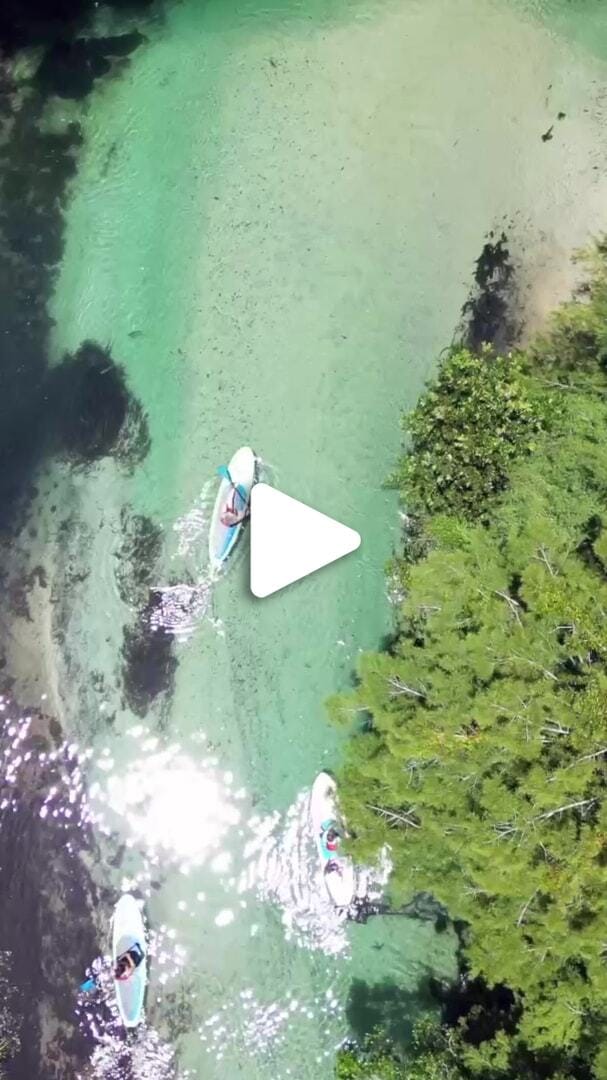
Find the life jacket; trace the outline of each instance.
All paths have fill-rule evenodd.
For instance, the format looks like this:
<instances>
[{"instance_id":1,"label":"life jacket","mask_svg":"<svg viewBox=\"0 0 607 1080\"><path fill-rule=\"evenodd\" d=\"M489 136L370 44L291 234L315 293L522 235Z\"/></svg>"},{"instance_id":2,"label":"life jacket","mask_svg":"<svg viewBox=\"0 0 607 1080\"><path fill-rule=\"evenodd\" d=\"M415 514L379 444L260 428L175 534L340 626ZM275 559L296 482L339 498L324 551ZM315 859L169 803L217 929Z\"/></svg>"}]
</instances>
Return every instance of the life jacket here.
<instances>
[{"instance_id":1,"label":"life jacket","mask_svg":"<svg viewBox=\"0 0 607 1080\"><path fill-rule=\"evenodd\" d=\"M320 838L320 845L323 858L329 860L333 858L338 848L340 836L335 820L328 820L321 823ZM331 843L329 847L328 835L332 829L337 835Z\"/></svg>"}]
</instances>

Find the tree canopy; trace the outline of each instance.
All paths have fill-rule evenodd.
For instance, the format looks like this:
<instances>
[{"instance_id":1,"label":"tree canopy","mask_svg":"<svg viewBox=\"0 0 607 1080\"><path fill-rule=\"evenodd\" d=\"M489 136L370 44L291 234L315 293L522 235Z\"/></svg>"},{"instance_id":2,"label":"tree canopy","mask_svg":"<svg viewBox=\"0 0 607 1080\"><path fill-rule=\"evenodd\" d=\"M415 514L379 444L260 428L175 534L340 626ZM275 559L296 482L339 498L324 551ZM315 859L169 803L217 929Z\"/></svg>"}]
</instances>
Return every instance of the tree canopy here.
<instances>
[{"instance_id":1,"label":"tree canopy","mask_svg":"<svg viewBox=\"0 0 607 1080\"><path fill-rule=\"evenodd\" d=\"M588 289L558 312L545 335L526 352L503 358L457 350L446 356L437 378L406 422L411 444L395 475L405 507L416 519L390 572L397 587L396 632L389 651L361 656L356 690L331 700L330 711L337 720L365 719L350 742L341 776L342 801L361 859L389 844L393 863L392 894L399 901L423 890L432 893L463 926L463 960L467 978L511 988L513 1004L508 1024L495 1023L479 1035L472 1016L459 1020L456 1057L425 1053L403 1071L338 1072L337 1076L420 1079L461 1074L430 1070L451 1068L473 1078L607 1076L607 245L599 244L592 254Z\"/></svg>"}]
</instances>

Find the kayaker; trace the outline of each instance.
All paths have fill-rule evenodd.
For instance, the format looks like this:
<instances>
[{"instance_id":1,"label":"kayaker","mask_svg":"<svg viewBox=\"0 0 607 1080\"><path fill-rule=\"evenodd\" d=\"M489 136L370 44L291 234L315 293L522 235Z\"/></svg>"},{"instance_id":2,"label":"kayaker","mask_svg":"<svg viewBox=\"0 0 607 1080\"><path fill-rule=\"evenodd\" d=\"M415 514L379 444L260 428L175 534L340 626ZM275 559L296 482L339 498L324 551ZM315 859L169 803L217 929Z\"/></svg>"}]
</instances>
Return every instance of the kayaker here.
<instances>
[{"instance_id":1,"label":"kayaker","mask_svg":"<svg viewBox=\"0 0 607 1080\"><path fill-rule=\"evenodd\" d=\"M326 837L326 847L329 852L335 852L338 848L340 837L338 832L332 825L327 832Z\"/></svg>"},{"instance_id":2,"label":"kayaker","mask_svg":"<svg viewBox=\"0 0 607 1080\"><path fill-rule=\"evenodd\" d=\"M230 528L233 528L242 523L245 519L248 513L248 507L241 491L236 485L232 484L233 491L231 505L228 505L221 515L220 520L223 525ZM242 510L236 510L236 502L237 498L244 504Z\"/></svg>"},{"instance_id":3,"label":"kayaker","mask_svg":"<svg viewBox=\"0 0 607 1080\"><path fill-rule=\"evenodd\" d=\"M143 950L136 942L131 948L117 958L116 964L114 970L114 978L118 981L125 981L130 978L143 959L144 955Z\"/></svg>"},{"instance_id":4,"label":"kayaker","mask_svg":"<svg viewBox=\"0 0 607 1080\"><path fill-rule=\"evenodd\" d=\"M240 512L236 511L234 507L228 507L222 514L220 518L222 524L227 527L232 528L244 521L247 515L247 510Z\"/></svg>"}]
</instances>

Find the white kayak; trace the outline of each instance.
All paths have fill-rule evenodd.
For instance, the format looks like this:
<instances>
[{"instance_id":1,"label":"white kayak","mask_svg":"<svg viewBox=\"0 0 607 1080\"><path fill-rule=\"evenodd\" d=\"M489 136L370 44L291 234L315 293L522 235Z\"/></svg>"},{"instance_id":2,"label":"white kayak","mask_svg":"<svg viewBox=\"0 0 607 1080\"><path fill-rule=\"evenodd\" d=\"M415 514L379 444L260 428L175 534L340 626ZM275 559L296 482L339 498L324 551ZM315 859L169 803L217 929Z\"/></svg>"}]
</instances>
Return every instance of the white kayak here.
<instances>
[{"instance_id":1,"label":"white kayak","mask_svg":"<svg viewBox=\"0 0 607 1080\"><path fill-rule=\"evenodd\" d=\"M242 447L232 457L227 467L228 476L222 477L216 499L211 520L209 538L209 556L212 569L217 569L223 565L233 550L243 526L244 521L231 526L223 524L221 517L229 510L240 514L248 509L251 491L255 480L256 464L254 452L248 447Z\"/></svg>"},{"instance_id":2,"label":"white kayak","mask_svg":"<svg viewBox=\"0 0 607 1080\"><path fill-rule=\"evenodd\" d=\"M142 1015L147 975L147 964L145 930L141 909L136 899L131 894L123 894L117 904L113 916L112 953L113 968L119 956L134 947L140 949L145 956L126 981L114 980L116 999L121 1019L126 1028L135 1028L139 1023Z\"/></svg>"},{"instance_id":3,"label":"white kayak","mask_svg":"<svg viewBox=\"0 0 607 1080\"><path fill-rule=\"evenodd\" d=\"M336 850L330 850L327 845L329 831L332 825L342 837L346 833L338 811L336 783L328 773L321 772L314 782L310 797L310 821L322 867L324 881L329 895L334 904L340 908L349 906L355 895L356 882L353 862L350 857L339 853L339 839Z\"/></svg>"}]
</instances>

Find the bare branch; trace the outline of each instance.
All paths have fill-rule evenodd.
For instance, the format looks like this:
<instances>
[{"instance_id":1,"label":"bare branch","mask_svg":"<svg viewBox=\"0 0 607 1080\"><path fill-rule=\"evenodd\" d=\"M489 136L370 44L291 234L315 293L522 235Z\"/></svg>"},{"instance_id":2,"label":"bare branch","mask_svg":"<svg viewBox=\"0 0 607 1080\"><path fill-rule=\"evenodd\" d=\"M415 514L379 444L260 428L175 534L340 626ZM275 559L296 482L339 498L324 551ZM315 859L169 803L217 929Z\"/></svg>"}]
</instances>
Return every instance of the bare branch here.
<instances>
[{"instance_id":1,"label":"bare branch","mask_svg":"<svg viewBox=\"0 0 607 1080\"><path fill-rule=\"evenodd\" d=\"M512 654L512 658L529 664L541 670L545 677L557 682L558 682L556 675L539 663L528 658L517 654Z\"/></svg>"},{"instance_id":2,"label":"bare branch","mask_svg":"<svg viewBox=\"0 0 607 1080\"><path fill-rule=\"evenodd\" d=\"M557 571L553 567L548 558L547 551L543 543L538 550L538 555L532 557L538 561L543 562L552 577L554 577L557 575Z\"/></svg>"},{"instance_id":3,"label":"bare branch","mask_svg":"<svg viewBox=\"0 0 607 1080\"><path fill-rule=\"evenodd\" d=\"M550 381L542 379L540 382L548 387L551 387L575 392L590 393L595 393L602 396L607 392L596 386L572 383L565 383L558 381Z\"/></svg>"},{"instance_id":4,"label":"bare branch","mask_svg":"<svg viewBox=\"0 0 607 1080\"><path fill-rule=\"evenodd\" d=\"M552 721L539 730L544 733L541 737L542 744L551 742L553 737L568 736L571 734L571 729L562 725L559 721Z\"/></svg>"},{"instance_id":5,"label":"bare branch","mask_svg":"<svg viewBox=\"0 0 607 1080\"><path fill-rule=\"evenodd\" d=\"M421 699L425 698L426 694L425 690L419 691L407 685L397 676L392 676L388 678L388 682L392 689L391 696L394 697L402 695L409 695Z\"/></svg>"},{"instance_id":6,"label":"bare branch","mask_svg":"<svg viewBox=\"0 0 607 1080\"><path fill-rule=\"evenodd\" d=\"M581 800L563 805L553 810L544 812L531 820L536 821L546 820L570 810L577 809L581 809L584 811L592 806L597 802L596 798L590 798Z\"/></svg>"},{"instance_id":7,"label":"bare branch","mask_svg":"<svg viewBox=\"0 0 607 1080\"><path fill-rule=\"evenodd\" d=\"M573 1005L569 1002L565 1002L566 1008L572 1013L577 1016L585 1016L585 1010Z\"/></svg>"},{"instance_id":8,"label":"bare branch","mask_svg":"<svg viewBox=\"0 0 607 1080\"><path fill-rule=\"evenodd\" d=\"M503 591L498 590L494 590L495 594L507 602L511 611L519 625L522 625L519 613L520 606L516 600Z\"/></svg>"},{"instance_id":9,"label":"bare branch","mask_svg":"<svg viewBox=\"0 0 607 1080\"><path fill-rule=\"evenodd\" d=\"M579 764L597 759L607 754L607 746L595 752L581 756L567 766L565 768L569 769Z\"/></svg>"},{"instance_id":10,"label":"bare branch","mask_svg":"<svg viewBox=\"0 0 607 1080\"><path fill-rule=\"evenodd\" d=\"M413 818L415 807L411 807L403 811L395 811L377 806L372 804L366 804L367 808L378 814L388 822L391 826L405 825L405 827L420 828L420 823Z\"/></svg>"},{"instance_id":11,"label":"bare branch","mask_svg":"<svg viewBox=\"0 0 607 1080\"><path fill-rule=\"evenodd\" d=\"M526 914L532 902L538 894L539 889L535 889L534 891L527 901L522 907L516 922L517 927L520 927L523 923Z\"/></svg>"},{"instance_id":12,"label":"bare branch","mask_svg":"<svg viewBox=\"0 0 607 1080\"><path fill-rule=\"evenodd\" d=\"M421 782L421 774L423 770L439 764L440 760L437 756L424 760L410 759L403 768L409 775L408 786L418 786Z\"/></svg>"},{"instance_id":13,"label":"bare branch","mask_svg":"<svg viewBox=\"0 0 607 1080\"><path fill-rule=\"evenodd\" d=\"M592 753L584 755L576 759L568 765L564 767L562 771L566 771L580 764L594 760L596 760L607 754L607 747L598 750ZM556 773L548 778L548 782L554 782L557 778L558 774Z\"/></svg>"},{"instance_id":14,"label":"bare branch","mask_svg":"<svg viewBox=\"0 0 607 1080\"><path fill-rule=\"evenodd\" d=\"M522 831L520 828L511 822L496 822L492 827L499 839L511 839Z\"/></svg>"}]
</instances>

